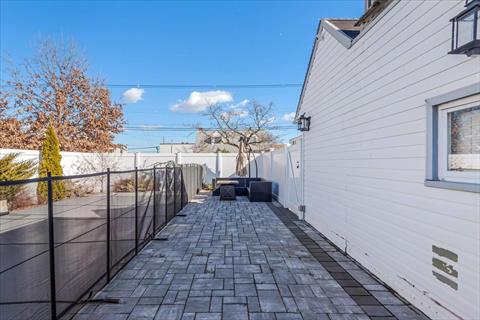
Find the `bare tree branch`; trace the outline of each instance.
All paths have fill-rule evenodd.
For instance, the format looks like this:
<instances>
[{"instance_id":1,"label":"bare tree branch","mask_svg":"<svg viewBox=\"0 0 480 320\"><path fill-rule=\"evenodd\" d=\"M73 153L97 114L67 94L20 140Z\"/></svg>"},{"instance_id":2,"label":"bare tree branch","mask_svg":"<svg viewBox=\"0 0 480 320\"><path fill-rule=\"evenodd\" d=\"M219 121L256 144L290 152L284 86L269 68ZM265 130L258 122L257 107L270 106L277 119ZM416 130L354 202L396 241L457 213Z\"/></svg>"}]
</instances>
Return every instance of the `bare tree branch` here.
<instances>
[{"instance_id":1,"label":"bare tree branch","mask_svg":"<svg viewBox=\"0 0 480 320\"><path fill-rule=\"evenodd\" d=\"M22 139L13 139L0 135L0 147L9 147L35 149L39 149L45 131L49 124L55 124L62 151L95 151L100 152L111 151L118 146L113 141L114 135L122 131L124 122L123 117L122 105L112 102L109 91L100 79L88 77L86 59L81 55L73 42L57 42L47 39L39 44L37 55L17 67L12 67L9 78L4 81L0 98L4 100L6 112L0 115L0 128L5 127Z\"/></svg>"},{"instance_id":2,"label":"bare tree branch","mask_svg":"<svg viewBox=\"0 0 480 320\"><path fill-rule=\"evenodd\" d=\"M272 144L276 142L276 137L268 130L273 121L273 104L263 105L254 101L250 103L247 107L240 109L232 109L222 105L210 105L203 114L210 119L215 130L209 131L199 128L199 132L207 137L217 133L222 138L222 144L232 146L238 149L240 137L244 140L248 150L253 149L257 151L269 148ZM206 150L210 146L206 145L201 146L202 141L196 141L199 145L198 149Z\"/></svg>"}]
</instances>

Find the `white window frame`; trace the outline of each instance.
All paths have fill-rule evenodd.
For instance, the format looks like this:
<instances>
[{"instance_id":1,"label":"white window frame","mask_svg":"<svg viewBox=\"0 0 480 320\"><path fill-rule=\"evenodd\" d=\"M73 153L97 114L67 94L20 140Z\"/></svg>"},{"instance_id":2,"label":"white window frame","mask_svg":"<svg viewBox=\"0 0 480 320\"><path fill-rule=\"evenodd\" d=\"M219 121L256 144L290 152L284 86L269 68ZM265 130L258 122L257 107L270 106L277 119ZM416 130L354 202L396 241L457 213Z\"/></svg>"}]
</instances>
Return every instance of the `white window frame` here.
<instances>
[{"instance_id":1,"label":"white window frame","mask_svg":"<svg viewBox=\"0 0 480 320\"><path fill-rule=\"evenodd\" d=\"M448 119L448 113L473 107L480 106L480 95L475 95L470 97L456 100L438 106L438 179L442 181L462 182L469 183L480 183L480 170L468 170L464 171L448 170L448 154L449 142Z\"/></svg>"},{"instance_id":2,"label":"white window frame","mask_svg":"<svg viewBox=\"0 0 480 320\"><path fill-rule=\"evenodd\" d=\"M449 174L453 172L446 170L447 161L446 148L448 139L444 138L439 139L439 107L446 108L459 106L459 104L471 102L475 100L468 101L463 99L466 99L480 95L480 82L476 82L467 86L443 93L425 100L426 120L426 128L425 171L425 186L433 188L448 189L458 191L480 193L480 182L477 181L472 183L470 178L467 183L458 173L463 172L456 172L452 178ZM445 166L442 170L443 178L439 177L439 167ZM442 155L440 158L439 146L442 146ZM443 157L446 162L439 161Z\"/></svg>"}]
</instances>

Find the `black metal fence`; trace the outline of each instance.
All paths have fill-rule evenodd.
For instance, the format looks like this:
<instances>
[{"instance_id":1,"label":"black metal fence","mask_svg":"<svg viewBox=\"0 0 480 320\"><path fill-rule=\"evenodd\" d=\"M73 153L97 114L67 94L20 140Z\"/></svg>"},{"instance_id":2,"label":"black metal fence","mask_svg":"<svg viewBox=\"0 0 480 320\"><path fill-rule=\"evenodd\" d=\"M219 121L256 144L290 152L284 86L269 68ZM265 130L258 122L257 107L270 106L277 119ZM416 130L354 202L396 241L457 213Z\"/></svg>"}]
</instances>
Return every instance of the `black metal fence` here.
<instances>
[{"instance_id":1,"label":"black metal fence","mask_svg":"<svg viewBox=\"0 0 480 320\"><path fill-rule=\"evenodd\" d=\"M23 206L0 218L0 316L1 320L22 319L53 319L68 318L84 302L92 301L93 294L106 284L154 235L170 221L200 189L202 184L202 167L195 164L177 165L170 163L158 167L125 171L110 171L85 175L41 178L19 181L0 181L0 188L23 188ZM29 194L34 195L39 184L46 184L48 195L43 201L27 201ZM55 191L62 187L66 196L57 198Z\"/></svg>"}]
</instances>

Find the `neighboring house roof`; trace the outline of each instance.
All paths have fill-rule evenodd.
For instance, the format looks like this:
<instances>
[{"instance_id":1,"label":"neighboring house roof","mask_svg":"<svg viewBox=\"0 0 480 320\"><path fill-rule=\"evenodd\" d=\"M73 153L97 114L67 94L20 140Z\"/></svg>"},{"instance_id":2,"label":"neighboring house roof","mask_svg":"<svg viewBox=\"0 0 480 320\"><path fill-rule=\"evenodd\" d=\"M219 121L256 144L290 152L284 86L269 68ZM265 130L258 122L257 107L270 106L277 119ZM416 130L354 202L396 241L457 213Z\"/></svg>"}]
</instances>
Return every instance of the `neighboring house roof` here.
<instances>
[{"instance_id":1,"label":"neighboring house roof","mask_svg":"<svg viewBox=\"0 0 480 320\"><path fill-rule=\"evenodd\" d=\"M180 152L185 153L189 153L194 151L195 144L191 143L181 142L180 143L176 142L173 142L169 143L160 143L158 147L157 148L157 152L162 153L176 153Z\"/></svg>"},{"instance_id":2,"label":"neighboring house roof","mask_svg":"<svg viewBox=\"0 0 480 320\"><path fill-rule=\"evenodd\" d=\"M295 116L295 120L298 118L300 109L308 81L316 50L318 43L322 38L322 33L324 30L330 34L341 44L347 49L349 49L353 46L357 39L364 35L382 16L388 12L387 5L390 9L394 6L389 6L392 3L397 4L400 0L375 0L373 3L360 19L341 19L329 18L321 19L318 26L316 35L310 56L309 62L305 76Z\"/></svg>"}]
</instances>

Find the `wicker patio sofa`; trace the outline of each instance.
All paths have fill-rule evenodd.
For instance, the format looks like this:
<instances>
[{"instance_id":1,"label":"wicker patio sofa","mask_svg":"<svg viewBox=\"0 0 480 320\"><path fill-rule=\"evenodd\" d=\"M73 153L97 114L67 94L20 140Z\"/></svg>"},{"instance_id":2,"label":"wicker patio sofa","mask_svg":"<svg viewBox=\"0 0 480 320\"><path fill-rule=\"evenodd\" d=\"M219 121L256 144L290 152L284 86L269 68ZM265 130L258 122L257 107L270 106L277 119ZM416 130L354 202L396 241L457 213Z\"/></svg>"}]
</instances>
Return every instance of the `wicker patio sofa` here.
<instances>
[{"instance_id":1,"label":"wicker patio sofa","mask_svg":"<svg viewBox=\"0 0 480 320\"><path fill-rule=\"evenodd\" d=\"M272 182L261 178L227 177L229 178L216 178L212 180L213 189L212 196L220 196L220 189L217 185L216 181L227 180L234 180L239 182L235 187L235 192L236 196L247 196L250 202L272 202Z\"/></svg>"}]
</instances>

